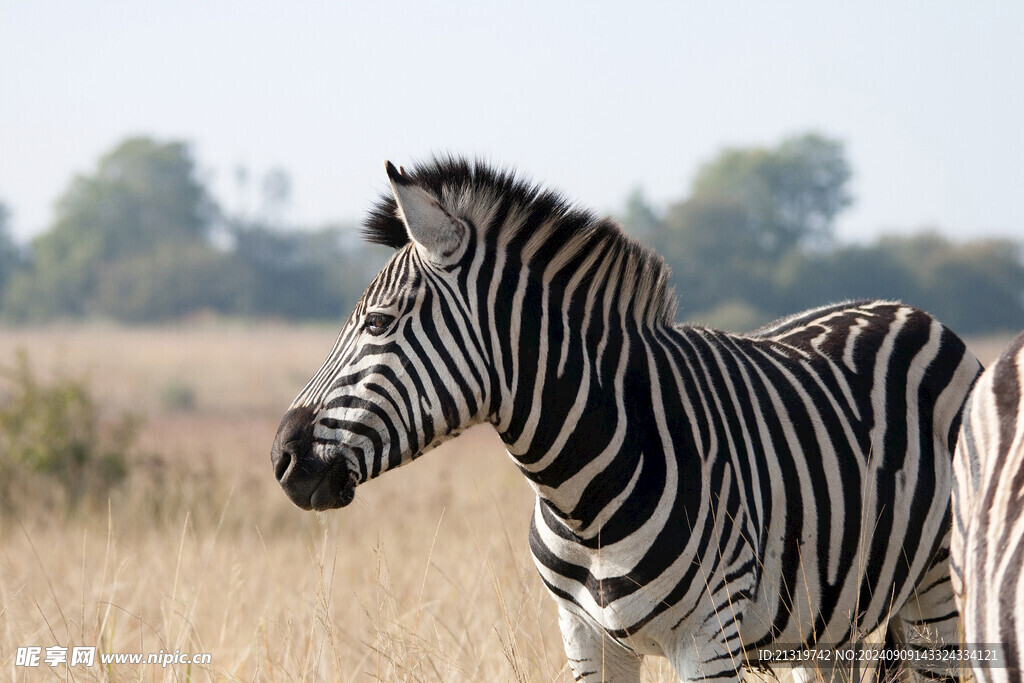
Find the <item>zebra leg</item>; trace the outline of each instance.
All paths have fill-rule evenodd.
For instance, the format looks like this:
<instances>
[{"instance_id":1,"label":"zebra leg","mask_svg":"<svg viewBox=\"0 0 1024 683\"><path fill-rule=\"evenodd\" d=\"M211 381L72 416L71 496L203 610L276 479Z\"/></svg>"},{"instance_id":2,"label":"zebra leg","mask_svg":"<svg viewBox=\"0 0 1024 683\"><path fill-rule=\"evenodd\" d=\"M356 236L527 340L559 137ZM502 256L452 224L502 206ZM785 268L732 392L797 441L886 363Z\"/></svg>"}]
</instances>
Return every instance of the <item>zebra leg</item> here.
<instances>
[{"instance_id":1,"label":"zebra leg","mask_svg":"<svg viewBox=\"0 0 1024 683\"><path fill-rule=\"evenodd\" d=\"M742 680L742 666L748 663L741 637L741 628L745 611L751 608L751 598L758 583L757 564L748 535L741 533L747 519L744 509L731 514L723 507L720 519L728 520L727 536L719 529L717 533L726 537L720 540L719 562L709 563L717 568L702 577L706 590L700 603L686 619L675 625L676 637L672 652L666 652L678 677L683 681L711 680L728 682Z\"/></svg>"},{"instance_id":2,"label":"zebra leg","mask_svg":"<svg viewBox=\"0 0 1024 683\"><path fill-rule=\"evenodd\" d=\"M745 658L743 648L737 631L730 629L718 632L703 629L697 632L689 634L684 640L679 641L675 652L667 653L677 676L682 681L718 681L726 683L742 680L742 668Z\"/></svg>"},{"instance_id":3,"label":"zebra leg","mask_svg":"<svg viewBox=\"0 0 1024 683\"><path fill-rule=\"evenodd\" d=\"M726 682L739 681L742 677L742 670L746 657L740 634L743 612L747 602L747 598L734 595L727 601L722 600L725 589L712 595L708 605L712 607L702 623L685 626L677 632L679 636L672 651L666 653L680 681L706 681L710 680ZM716 609L713 605L722 605Z\"/></svg>"},{"instance_id":4,"label":"zebra leg","mask_svg":"<svg viewBox=\"0 0 1024 683\"><path fill-rule=\"evenodd\" d=\"M742 680L741 669L744 657L742 646L736 633L730 635L726 632L715 633L702 631L691 635L686 642L679 642L676 651L668 654L676 674L681 681L718 681L726 683Z\"/></svg>"},{"instance_id":5,"label":"zebra leg","mask_svg":"<svg viewBox=\"0 0 1024 683\"><path fill-rule=\"evenodd\" d=\"M641 657L635 652L607 634L601 627L589 618L581 616L560 604L559 609L559 622L566 654L576 681L638 683L640 679Z\"/></svg>"},{"instance_id":6,"label":"zebra leg","mask_svg":"<svg viewBox=\"0 0 1024 683\"><path fill-rule=\"evenodd\" d=\"M914 592L896 615L898 624L902 629L901 637L907 647L917 650L937 650L945 648L957 648L960 642L959 631L959 616L954 596L949 563L949 533L930 568L921 579ZM930 668L927 661L913 663L911 669L926 680L939 680L960 681L963 671L937 663Z\"/></svg>"}]
</instances>

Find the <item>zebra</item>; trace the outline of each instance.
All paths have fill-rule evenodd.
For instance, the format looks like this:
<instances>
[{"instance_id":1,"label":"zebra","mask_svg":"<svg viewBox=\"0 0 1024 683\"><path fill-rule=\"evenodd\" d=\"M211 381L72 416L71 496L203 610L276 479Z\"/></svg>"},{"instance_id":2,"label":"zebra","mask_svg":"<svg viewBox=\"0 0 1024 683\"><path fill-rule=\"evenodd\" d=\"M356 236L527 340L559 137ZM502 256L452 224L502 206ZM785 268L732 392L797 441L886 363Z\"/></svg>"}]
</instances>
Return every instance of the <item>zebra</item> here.
<instances>
[{"instance_id":1,"label":"zebra","mask_svg":"<svg viewBox=\"0 0 1024 683\"><path fill-rule=\"evenodd\" d=\"M491 423L536 494L528 542L539 575L556 602L565 652L576 680L638 680L643 655L665 656L681 680L738 680L744 668L764 664L760 651L775 644L822 648L898 622L930 625L941 643L955 642L958 621L949 580L951 456L959 430L961 406L981 366L959 338L926 313L892 301L862 301L831 305L789 317L744 336L674 322L677 308L663 259L628 236L612 219L603 219L505 168L444 156L407 171L385 162L391 190L371 210L363 232L369 241L396 249L353 310L330 353L285 413L271 450L275 476L292 502L304 509L324 510L349 505L358 485L421 456L476 423Z\"/></svg>"},{"instance_id":2,"label":"zebra","mask_svg":"<svg viewBox=\"0 0 1024 683\"><path fill-rule=\"evenodd\" d=\"M977 650L981 655L970 662L977 681L1021 681L1021 664L1024 651L1024 465L1024 336L1023 332L1014 339L996 362L981 375L964 408L964 419L954 459L954 483L952 495L954 519L951 546L951 568L954 591L961 611L965 649ZM989 663L986 653L999 645L997 662Z\"/></svg>"}]
</instances>

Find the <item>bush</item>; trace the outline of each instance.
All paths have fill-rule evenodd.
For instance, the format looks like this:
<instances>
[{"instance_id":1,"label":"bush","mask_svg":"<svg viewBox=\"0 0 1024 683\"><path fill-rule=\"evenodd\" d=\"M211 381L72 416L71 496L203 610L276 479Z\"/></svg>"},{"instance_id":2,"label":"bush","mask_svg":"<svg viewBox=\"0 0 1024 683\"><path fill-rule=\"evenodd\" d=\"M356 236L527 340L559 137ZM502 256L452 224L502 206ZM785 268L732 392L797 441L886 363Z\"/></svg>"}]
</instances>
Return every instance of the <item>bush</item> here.
<instances>
[{"instance_id":1,"label":"bush","mask_svg":"<svg viewBox=\"0 0 1024 683\"><path fill-rule=\"evenodd\" d=\"M86 312L95 312L124 322L137 323L176 318L198 311L211 311L224 314L238 312L238 299L253 286L254 274L241 269L227 256L205 245L168 245L144 254L110 263L99 276L94 299L88 302L91 308Z\"/></svg>"},{"instance_id":2,"label":"bush","mask_svg":"<svg viewBox=\"0 0 1024 683\"><path fill-rule=\"evenodd\" d=\"M85 499L105 501L111 489L124 479L128 471L128 454L134 443L140 424L137 416L125 415L113 423L104 422L87 383L80 379L58 378L48 382L42 381L33 373L26 352L20 351L13 368L0 368L0 494L5 507L13 504L12 495L17 487L28 485L33 478L48 490L57 489L71 510Z\"/></svg>"},{"instance_id":3,"label":"bush","mask_svg":"<svg viewBox=\"0 0 1024 683\"><path fill-rule=\"evenodd\" d=\"M179 380L174 380L163 386L160 392L160 402L165 409L175 412L190 412L194 410L196 406L196 396L195 391L191 386L184 382Z\"/></svg>"}]
</instances>

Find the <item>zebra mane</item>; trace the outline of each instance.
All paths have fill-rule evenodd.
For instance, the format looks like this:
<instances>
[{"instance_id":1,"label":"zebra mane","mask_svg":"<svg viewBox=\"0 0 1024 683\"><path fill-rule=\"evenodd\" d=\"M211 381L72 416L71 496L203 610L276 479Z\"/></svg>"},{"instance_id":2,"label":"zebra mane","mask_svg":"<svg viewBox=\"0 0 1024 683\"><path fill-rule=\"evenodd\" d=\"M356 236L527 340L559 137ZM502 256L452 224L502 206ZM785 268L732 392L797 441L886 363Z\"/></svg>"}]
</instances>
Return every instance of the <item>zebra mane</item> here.
<instances>
[{"instance_id":1,"label":"zebra mane","mask_svg":"<svg viewBox=\"0 0 1024 683\"><path fill-rule=\"evenodd\" d=\"M614 220L598 217L559 194L518 177L512 170L493 167L479 160L473 162L461 157L448 156L434 158L404 173L439 202L450 214L475 226L482 240L528 253L530 266L542 268L556 259L585 259L591 250L601 248L623 253L620 288L647 320L670 324L674 322L676 307L674 293L668 289L669 270L661 257L626 234ZM411 240L398 214L396 201L390 193L384 193L372 208L364 224L362 234L367 242L401 249Z\"/></svg>"}]
</instances>

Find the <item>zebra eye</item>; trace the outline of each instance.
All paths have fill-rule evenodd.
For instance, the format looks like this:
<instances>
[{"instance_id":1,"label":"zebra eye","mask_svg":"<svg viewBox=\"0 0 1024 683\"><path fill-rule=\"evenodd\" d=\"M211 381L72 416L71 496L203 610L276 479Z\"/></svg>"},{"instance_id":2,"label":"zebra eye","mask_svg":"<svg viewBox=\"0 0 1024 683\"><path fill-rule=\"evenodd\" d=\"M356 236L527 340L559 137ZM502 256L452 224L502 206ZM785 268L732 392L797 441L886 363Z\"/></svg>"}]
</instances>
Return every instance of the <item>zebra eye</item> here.
<instances>
[{"instance_id":1,"label":"zebra eye","mask_svg":"<svg viewBox=\"0 0 1024 683\"><path fill-rule=\"evenodd\" d=\"M364 320L363 329L372 335L377 336L384 334L388 330L395 317L384 313L373 312L366 315Z\"/></svg>"}]
</instances>

